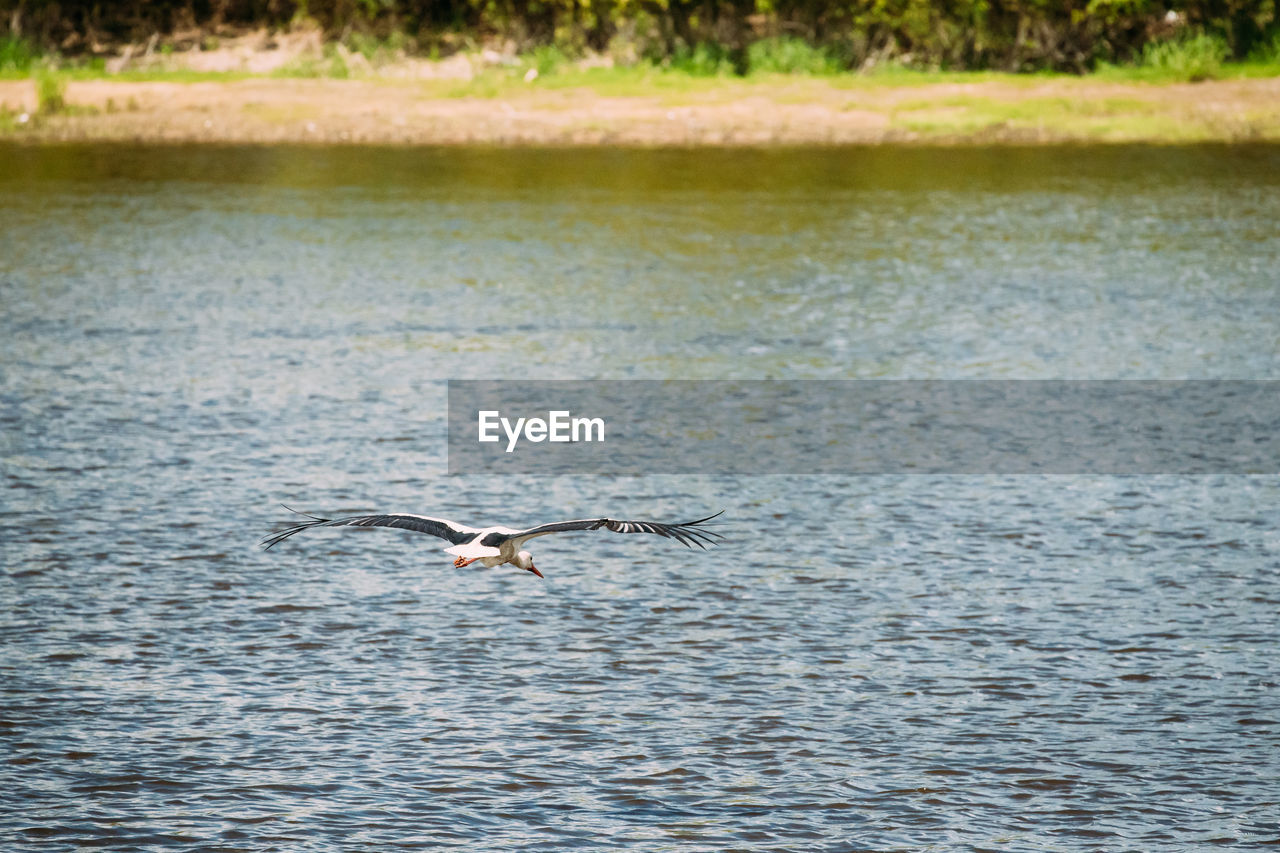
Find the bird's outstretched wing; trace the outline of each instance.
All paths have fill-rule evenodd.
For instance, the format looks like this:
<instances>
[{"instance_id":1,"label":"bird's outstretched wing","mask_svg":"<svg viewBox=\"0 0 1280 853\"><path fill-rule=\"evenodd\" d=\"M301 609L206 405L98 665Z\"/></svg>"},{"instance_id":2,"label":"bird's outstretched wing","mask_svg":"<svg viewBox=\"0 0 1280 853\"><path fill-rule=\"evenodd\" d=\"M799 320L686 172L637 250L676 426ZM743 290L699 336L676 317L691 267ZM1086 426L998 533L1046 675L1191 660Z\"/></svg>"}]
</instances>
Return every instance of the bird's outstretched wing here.
<instances>
[{"instance_id":1,"label":"bird's outstretched wing","mask_svg":"<svg viewBox=\"0 0 1280 853\"><path fill-rule=\"evenodd\" d=\"M355 516L333 519L326 519L299 512L286 506L290 511L311 519L264 537L260 543L265 550L302 531L318 527L386 527L412 530L444 539L456 545L470 540L478 530L448 520L411 514L390 514Z\"/></svg>"},{"instance_id":2,"label":"bird's outstretched wing","mask_svg":"<svg viewBox=\"0 0 1280 853\"><path fill-rule=\"evenodd\" d=\"M649 533L673 539L689 547L696 546L703 549L718 542L724 536L700 526L722 514L724 510L708 517L683 523L670 523L602 518L574 520L550 523L511 533L504 538L514 541L517 547L521 547L526 540L552 533L606 528L616 533Z\"/></svg>"}]
</instances>

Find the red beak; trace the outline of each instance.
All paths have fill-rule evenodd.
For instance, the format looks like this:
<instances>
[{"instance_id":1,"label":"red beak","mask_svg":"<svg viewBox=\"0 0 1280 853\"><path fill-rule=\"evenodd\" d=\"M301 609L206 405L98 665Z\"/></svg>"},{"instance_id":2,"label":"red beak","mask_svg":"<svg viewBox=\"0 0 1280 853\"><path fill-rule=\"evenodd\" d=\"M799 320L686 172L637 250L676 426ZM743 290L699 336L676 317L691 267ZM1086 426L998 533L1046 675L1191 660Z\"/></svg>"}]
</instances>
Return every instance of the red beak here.
<instances>
[{"instance_id":1,"label":"red beak","mask_svg":"<svg viewBox=\"0 0 1280 853\"><path fill-rule=\"evenodd\" d=\"M545 576L535 567L531 565L528 570L539 577L545 579Z\"/></svg>"}]
</instances>

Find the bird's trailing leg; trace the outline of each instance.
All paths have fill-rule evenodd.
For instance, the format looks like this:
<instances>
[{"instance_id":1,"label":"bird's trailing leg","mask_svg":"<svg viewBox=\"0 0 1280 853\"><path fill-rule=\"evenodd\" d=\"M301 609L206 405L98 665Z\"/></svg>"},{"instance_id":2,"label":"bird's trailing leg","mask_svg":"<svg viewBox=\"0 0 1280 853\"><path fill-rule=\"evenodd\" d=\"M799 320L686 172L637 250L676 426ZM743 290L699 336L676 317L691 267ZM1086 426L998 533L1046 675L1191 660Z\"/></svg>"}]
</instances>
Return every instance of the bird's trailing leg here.
<instances>
[{"instance_id":1,"label":"bird's trailing leg","mask_svg":"<svg viewBox=\"0 0 1280 853\"><path fill-rule=\"evenodd\" d=\"M475 562L477 558L466 559L460 556L454 561L454 566L458 568L466 567Z\"/></svg>"}]
</instances>

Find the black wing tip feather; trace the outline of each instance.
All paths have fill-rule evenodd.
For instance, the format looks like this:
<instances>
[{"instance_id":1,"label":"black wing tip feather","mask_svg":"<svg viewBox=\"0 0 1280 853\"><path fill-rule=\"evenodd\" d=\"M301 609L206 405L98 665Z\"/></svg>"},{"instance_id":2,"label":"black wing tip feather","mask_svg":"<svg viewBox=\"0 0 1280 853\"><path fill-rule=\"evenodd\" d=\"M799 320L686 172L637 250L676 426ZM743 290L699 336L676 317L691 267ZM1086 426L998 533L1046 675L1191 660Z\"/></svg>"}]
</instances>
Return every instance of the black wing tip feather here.
<instances>
[{"instance_id":1,"label":"black wing tip feather","mask_svg":"<svg viewBox=\"0 0 1280 853\"><path fill-rule=\"evenodd\" d=\"M705 551L708 546L714 546L726 538L716 531L704 529L701 525L710 522L724 513L723 509L716 513L700 519L680 523L640 522L612 522L607 525L617 532L633 532L626 530L619 530L613 527L613 523L635 526L639 531L652 533L674 540L687 547L697 547Z\"/></svg>"},{"instance_id":2,"label":"black wing tip feather","mask_svg":"<svg viewBox=\"0 0 1280 853\"><path fill-rule=\"evenodd\" d=\"M258 543L264 550L268 550L275 545L297 533L310 528L327 524L330 520L294 509L282 503L281 506L291 512L306 517L310 520L264 536Z\"/></svg>"},{"instance_id":3,"label":"black wing tip feather","mask_svg":"<svg viewBox=\"0 0 1280 853\"><path fill-rule=\"evenodd\" d=\"M697 520L670 525L668 531L670 536L688 547L696 546L702 550L706 550L708 546L714 546L724 539L723 535L713 530L704 529L700 525L706 524L724 513L723 509L716 513Z\"/></svg>"},{"instance_id":4,"label":"black wing tip feather","mask_svg":"<svg viewBox=\"0 0 1280 853\"><path fill-rule=\"evenodd\" d=\"M280 506L295 514L304 516L318 522L324 522L329 520L305 512L294 509L282 503L281 502Z\"/></svg>"}]
</instances>

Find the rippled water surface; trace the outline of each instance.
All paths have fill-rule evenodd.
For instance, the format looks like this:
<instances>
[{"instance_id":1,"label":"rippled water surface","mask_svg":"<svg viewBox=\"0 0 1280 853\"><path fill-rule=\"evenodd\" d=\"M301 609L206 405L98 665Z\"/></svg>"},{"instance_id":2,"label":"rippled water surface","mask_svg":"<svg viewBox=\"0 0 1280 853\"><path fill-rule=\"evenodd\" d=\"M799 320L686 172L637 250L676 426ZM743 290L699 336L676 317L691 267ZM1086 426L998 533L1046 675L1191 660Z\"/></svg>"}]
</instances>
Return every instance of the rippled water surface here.
<instances>
[{"instance_id":1,"label":"rippled water surface","mask_svg":"<svg viewBox=\"0 0 1280 853\"><path fill-rule=\"evenodd\" d=\"M4 849L375 850L397 849L872 850L1186 850L1280 842L1280 477L613 477L504 479L444 476L445 378L1280 378L1280 152L1273 148L632 152L0 147L0 420L0 605L0 836ZM263 554L254 543L287 515L279 502L316 512L419 511L480 523L528 523L594 514L675 519L725 508L726 545L704 554L655 537L578 533L531 542L545 581L511 569L455 570L437 541L400 531L313 531Z\"/></svg>"}]
</instances>

